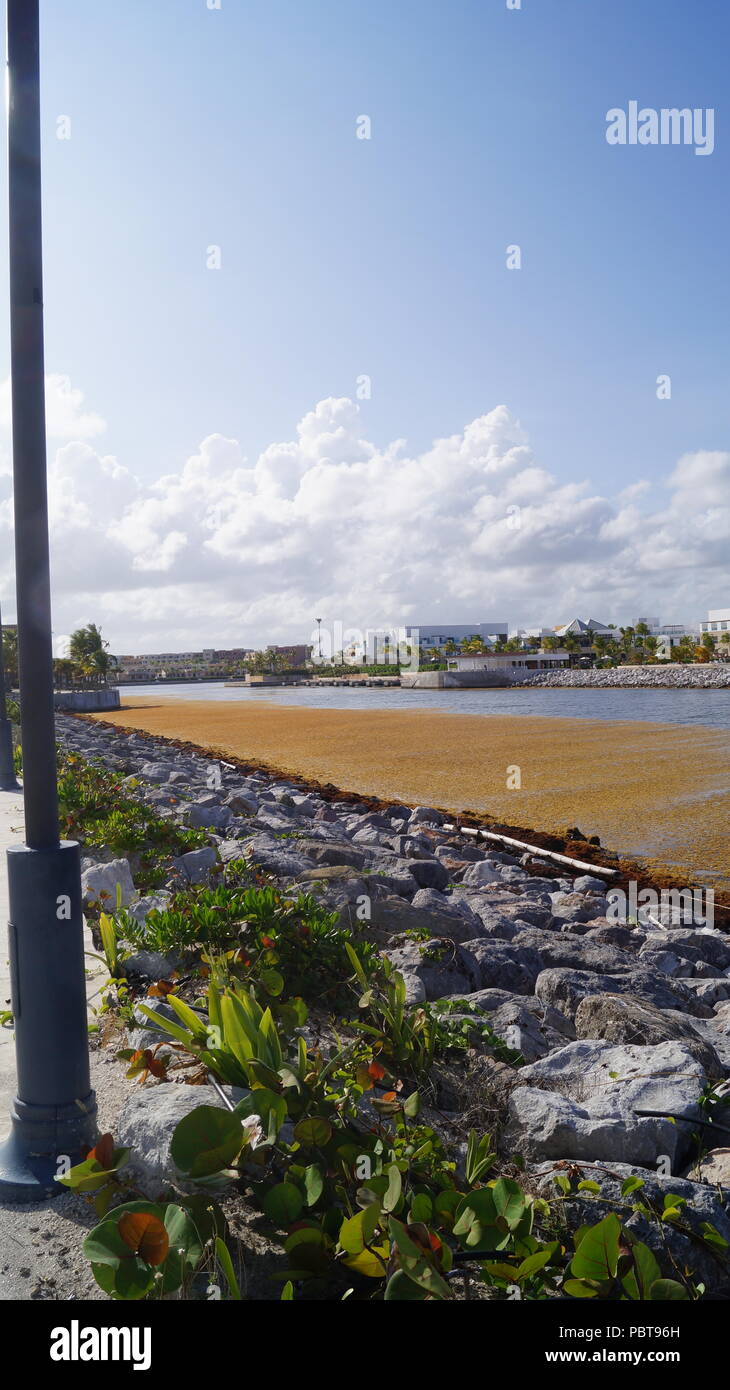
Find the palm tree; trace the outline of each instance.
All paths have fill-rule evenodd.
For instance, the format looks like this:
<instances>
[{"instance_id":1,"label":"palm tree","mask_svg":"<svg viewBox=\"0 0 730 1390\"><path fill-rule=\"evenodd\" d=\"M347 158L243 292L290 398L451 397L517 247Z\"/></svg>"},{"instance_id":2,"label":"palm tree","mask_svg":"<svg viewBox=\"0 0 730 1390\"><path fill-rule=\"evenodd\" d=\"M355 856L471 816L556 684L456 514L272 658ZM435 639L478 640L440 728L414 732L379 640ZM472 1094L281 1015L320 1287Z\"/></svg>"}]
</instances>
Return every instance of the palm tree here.
<instances>
[{"instance_id":1,"label":"palm tree","mask_svg":"<svg viewBox=\"0 0 730 1390\"><path fill-rule=\"evenodd\" d=\"M53 660L54 682L60 689L72 683L79 673L79 669L77 664L69 658L57 658Z\"/></svg>"},{"instance_id":2,"label":"palm tree","mask_svg":"<svg viewBox=\"0 0 730 1390\"><path fill-rule=\"evenodd\" d=\"M86 681L94 683L104 683L109 667L108 643L102 636L101 631L95 623L90 623L85 627L79 628L71 636L69 644L69 657L75 664L81 677Z\"/></svg>"},{"instance_id":3,"label":"palm tree","mask_svg":"<svg viewBox=\"0 0 730 1390\"><path fill-rule=\"evenodd\" d=\"M693 662L695 659L695 643L693 638L685 635L680 640L675 647L673 653L674 657L681 663Z\"/></svg>"}]
</instances>

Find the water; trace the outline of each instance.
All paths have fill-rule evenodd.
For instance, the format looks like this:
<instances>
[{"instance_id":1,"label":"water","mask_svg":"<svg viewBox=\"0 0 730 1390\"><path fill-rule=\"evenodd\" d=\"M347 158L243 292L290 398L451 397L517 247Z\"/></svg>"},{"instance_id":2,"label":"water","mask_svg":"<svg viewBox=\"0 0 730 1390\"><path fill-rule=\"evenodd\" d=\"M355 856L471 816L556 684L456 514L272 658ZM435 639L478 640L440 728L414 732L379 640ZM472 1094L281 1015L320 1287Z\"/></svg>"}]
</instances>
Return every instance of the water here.
<instances>
[{"instance_id":1,"label":"water","mask_svg":"<svg viewBox=\"0 0 730 1390\"><path fill-rule=\"evenodd\" d=\"M398 688L310 687L266 687L262 688L226 687L222 682L194 684L180 683L120 686L121 695L130 701L137 695L200 701L263 702L277 706L296 706L327 709L388 709L392 710L425 709L464 714L532 716L613 721L641 721L730 730L730 690L663 690L535 689L411 690Z\"/></svg>"}]
</instances>

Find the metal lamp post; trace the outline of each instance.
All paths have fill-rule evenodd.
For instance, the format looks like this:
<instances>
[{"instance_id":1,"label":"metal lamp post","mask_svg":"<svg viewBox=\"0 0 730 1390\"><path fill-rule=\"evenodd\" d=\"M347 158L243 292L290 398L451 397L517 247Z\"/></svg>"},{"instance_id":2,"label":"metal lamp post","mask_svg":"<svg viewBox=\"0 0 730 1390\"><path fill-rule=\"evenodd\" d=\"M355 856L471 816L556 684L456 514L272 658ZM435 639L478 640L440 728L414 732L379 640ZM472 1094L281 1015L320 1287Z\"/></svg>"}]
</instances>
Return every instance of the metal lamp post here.
<instances>
[{"instance_id":1,"label":"metal lamp post","mask_svg":"<svg viewBox=\"0 0 730 1390\"><path fill-rule=\"evenodd\" d=\"M96 1105L90 1082L85 987L79 845L59 838L53 692L45 423L41 212L38 0L7 0L11 362L13 463L18 639L26 844L9 849L7 856L10 906L9 949L19 1091L11 1109L11 1134L0 1149L0 1200L33 1201L63 1191L54 1178L80 1159L96 1135Z\"/></svg>"}]
</instances>

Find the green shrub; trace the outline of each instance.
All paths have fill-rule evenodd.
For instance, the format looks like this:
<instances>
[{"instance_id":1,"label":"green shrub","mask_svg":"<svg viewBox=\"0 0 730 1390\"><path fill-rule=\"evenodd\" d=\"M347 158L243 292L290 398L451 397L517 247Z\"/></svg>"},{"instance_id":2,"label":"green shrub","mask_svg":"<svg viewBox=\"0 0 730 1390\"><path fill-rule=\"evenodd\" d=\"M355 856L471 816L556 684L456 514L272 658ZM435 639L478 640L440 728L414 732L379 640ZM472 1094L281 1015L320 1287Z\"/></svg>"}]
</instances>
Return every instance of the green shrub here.
<instances>
[{"instance_id":1,"label":"green shrub","mask_svg":"<svg viewBox=\"0 0 730 1390\"><path fill-rule=\"evenodd\" d=\"M278 975L287 997L299 996L327 1007L346 1003L351 996L347 981L350 971L347 947L351 934L337 925L337 914L329 912L309 894L288 899L272 886L244 886L240 883L218 885L214 888L198 887L174 895L169 908L151 911L142 925L128 914L119 914L119 931L134 947L170 953L201 946L210 951L235 949L235 962L240 978L253 984ZM367 943L360 949L364 967L368 972L375 968L377 953L373 946ZM232 877L240 879L244 871L240 867Z\"/></svg>"},{"instance_id":2,"label":"green shrub","mask_svg":"<svg viewBox=\"0 0 730 1390\"><path fill-rule=\"evenodd\" d=\"M170 859L206 844L207 837L204 831L181 827L171 820L159 816L143 802L134 798L118 777L102 766L87 762L73 754L61 752L58 759L59 818L61 833L93 848L102 848L122 853L138 852L140 860L136 877L139 888L155 887L166 880Z\"/></svg>"},{"instance_id":3,"label":"green shrub","mask_svg":"<svg viewBox=\"0 0 730 1390\"><path fill-rule=\"evenodd\" d=\"M220 991L211 981L206 1010L192 1009L173 995L167 996L179 1021L161 1023L177 1044L209 1067L218 1078L244 1088L244 1098L227 1110L203 1104L179 1122L172 1137L171 1155L186 1184L205 1189L244 1174L253 1199L287 1256L282 1298L293 1299L295 1284L313 1295L367 1301L449 1301L455 1297L454 1279L462 1270L489 1287L492 1298L550 1299L557 1296L618 1301L686 1300L703 1294L686 1273L667 1279L655 1254L613 1213L576 1231L557 1234L552 1202L525 1191L513 1178L491 1175L496 1159L488 1137L470 1133L461 1172L432 1128L418 1123L419 1091L406 1092L360 1041L325 1056L310 1047L290 1021L278 1020L249 991L233 986ZM83 1243L97 1282L112 1298L143 1299L178 1290L207 1257L218 1260L230 1299L241 1297L221 1233L208 1228L206 1240L194 1240L197 1224L188 1195L161 1205L126 1200L109 1213L110 1202L135 1195L125 1189L123 1170L128 1156L107 1135L90 1157L60 1179L67 1187L92 1194L101 1222ZM579 1179L559 1174L557 1206L578 1191L590 1195L599 1184ZM626 1212L654 1214L635 1198L636 1179L624 1183ZM681 1212L672 1208L655 1219L681 1222ZM725 1242L708 1228L704 1237L719 1249Z\"/></svg>"}]
</instances>

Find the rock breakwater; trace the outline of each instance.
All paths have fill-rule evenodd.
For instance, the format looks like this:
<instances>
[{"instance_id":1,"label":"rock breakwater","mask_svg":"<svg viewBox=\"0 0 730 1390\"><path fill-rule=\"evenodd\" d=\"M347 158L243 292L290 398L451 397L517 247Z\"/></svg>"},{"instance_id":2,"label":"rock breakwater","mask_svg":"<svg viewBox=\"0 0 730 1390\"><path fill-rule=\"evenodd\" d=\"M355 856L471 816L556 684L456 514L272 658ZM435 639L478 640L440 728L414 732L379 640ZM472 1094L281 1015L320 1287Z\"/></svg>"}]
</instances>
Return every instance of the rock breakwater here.
<instances>
[{"instance_id":1,"label":"rock breakwater","mask_svg":"<svg viewBox=\"0 0 730 1390\"><path fill-rule=\"evenodd\" d=\"M600 1200L619 1207L620 1183L631 1169L660 1191L687 1193L687 1201L730 1243L729 1189L699 1177L693 1132L707 1114L708 1086L720 1097L730 1072L730 939L716 928L696 926L682 905L661 910L655 920L618 922L607 916L609 884L599 874L571 873L535 858L486 849L445 828L445 816L435 808L399 805L376 811L348 800L329 800L280 778L242 772L149 736L59 716L58 733L64 746L135 781L134 793L162 815L206 831L209 843L176 859L165 887L148 900L135 891L129 862L98 853L83 860L86 900L120 870L125 899L140 922L181 884L210 881L230 859L247 859L294 895L315 891L355 936L369 935L403 975L410 1002L431 1001L457 1018L480 1016L518 1057L518 1066L502 1067L502 1151L520 1154L539 1180L566 1164L597 1164ZM496 1064L475 1045L460 1077L449 1076L436 1096L442 1118L458 1127L461 1114L479 1107L480 1081ZM705 1123L706 1172L722 1171L730 1124L716 1104L717 1132ZM690 1235L670 1228L665 1235L676 1258L685 1260L693 1245ZM155 1088L135 1098L135 1105L160 1105ZM156 975L164 964L158 955L149 967Z\"/></svg>"},{"instance_id":2,"label":"rock breakwater","mask_svg":"<svg viewBox=\"0 0 730 1390\"><path fill-rule=\"evenodd\" d=\"M631 689L635 688L674 689L730 689L730 663L683 664L635 666L625 666L593 670L567 669L533 672L513 680L513 685L549 688L568 688Z\"/></svg>"}]
</instances>

